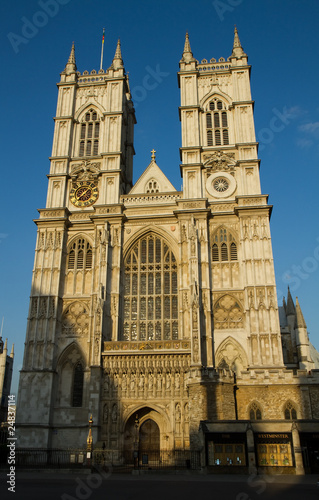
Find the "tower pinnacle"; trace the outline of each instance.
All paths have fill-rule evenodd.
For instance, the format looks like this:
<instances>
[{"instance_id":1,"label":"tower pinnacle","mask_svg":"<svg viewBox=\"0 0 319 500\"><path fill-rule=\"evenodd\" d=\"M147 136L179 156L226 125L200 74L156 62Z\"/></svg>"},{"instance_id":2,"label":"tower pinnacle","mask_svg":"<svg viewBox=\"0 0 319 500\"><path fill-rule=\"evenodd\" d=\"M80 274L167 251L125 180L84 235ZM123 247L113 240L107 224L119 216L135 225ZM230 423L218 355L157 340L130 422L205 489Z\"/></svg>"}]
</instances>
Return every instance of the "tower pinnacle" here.
<instances>
[{"instance_id":1,"label":"tower pinnacle","mask_svg":"<svg viewBox=\"0 0 319 500\"><path fill-rule=\"evenodd\" d=\"M235 25L234 32L234 40L232 54L233 57L241 57L246 55L244 52L243 48L242 48L238 33L237 27Z\"/></svg>"},{"instance_id":2,"label":"tower pinnacle","mask_svg":"<svg viewBox=\"0 0 319 500\"><path fill-rule=\"evenodd\" d=\"M113 69L119 69L124 67L122 58L121 49L120 39L118 39L117 45L115 53L112 64L113 65Z\"/></svg>"},{"instance_id":3,"label":"tower pinnacle","mask_svg":"<svg viewBox=\"0 0 319 500\"><path fill-rule=\"evenodd\" d=\"M188 32L186 32L184 48L182 59L183 61L187 62L194 61L193 53L192 53L190 45Z\"/></svg>"},{"instance_id":4,"label":"tower pinnacle","mask_svg":"<svg viewBox=\"0 0 319 500\"><path fill-rule=\"evenodd\" d=\"M297 297L296 298L296 310L295 325L299 328L307 328L305 320Z\"/></svg>"},{"instance_id":5,"label":"tower pinnacle","mask_svg":"<svg viewBox=\"0 0 319 500\"><path fill-rule=\"evenodd\" d=\"M68 75L76 72L77 70L75 58L75 50L74 43L73 41L69 58L64 70L64 73Z\"/></svg>"},{"instance_id":6,"label":"tower pinnacle","mask_svg":"<svg viewBox=\"0 0 319 500\"><path fill-rule=\"evenodd\" d=\"M292 297L291 295L289 285L288 287L287 299L286 312L286 316L293 315L295 314L295 308Z\"/></svg>"}]
</instances>

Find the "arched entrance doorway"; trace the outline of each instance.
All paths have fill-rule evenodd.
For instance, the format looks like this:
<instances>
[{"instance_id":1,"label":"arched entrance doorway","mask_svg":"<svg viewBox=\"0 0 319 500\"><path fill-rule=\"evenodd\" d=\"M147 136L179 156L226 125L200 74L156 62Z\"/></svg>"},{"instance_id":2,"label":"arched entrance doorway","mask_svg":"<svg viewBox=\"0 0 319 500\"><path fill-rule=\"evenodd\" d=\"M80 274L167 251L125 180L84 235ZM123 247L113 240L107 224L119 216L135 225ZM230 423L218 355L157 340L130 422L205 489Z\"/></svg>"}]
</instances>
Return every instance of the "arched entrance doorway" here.
<instances>
[{"instance_id":1,"label":"arched entrance doorway","mask_svg":"<svg viewBox=\"0 0 319 500\"><path fill-rule=\"evenodd\" d=\"M152 419L148 419L141 424L139 431L139 450L141 454L149 453L153 454L159 453L160 449L160 433L159 428L156 422Z\"/></svg>"},{"instance_id":2,"label":"arched entrance doorway","mask_svg":"<svg viewBox=\"0 0 319 500\"><path fill-rule=\"evenodd\" d=\"M161 430L163 433L162 423L163 425L162 418L159 412L149 407L143 407L131 414L126 423L124 429L124 450L123 448L124 458L127 463L131 463L134 456L134 464L138 460L139 465L150 465L152 462L159 461L161 451Z\"/></svg>"}]
</instances>

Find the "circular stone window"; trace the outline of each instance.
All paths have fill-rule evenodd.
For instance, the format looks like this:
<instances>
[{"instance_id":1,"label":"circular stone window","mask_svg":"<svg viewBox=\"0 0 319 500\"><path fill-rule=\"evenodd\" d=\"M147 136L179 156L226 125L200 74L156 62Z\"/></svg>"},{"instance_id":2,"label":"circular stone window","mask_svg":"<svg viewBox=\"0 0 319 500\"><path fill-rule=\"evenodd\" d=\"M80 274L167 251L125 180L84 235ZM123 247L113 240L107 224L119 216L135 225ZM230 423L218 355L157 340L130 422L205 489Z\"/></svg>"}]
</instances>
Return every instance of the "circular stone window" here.
<instances>
[{"instance_id":1,"label":"circular stone window","mask_svg":"<svg viewBox=\"0 0 319 500\"><path fill-rule=\"evenodd\" d=\"M221 178L217 178L213 183L213 188L220 193L222 193L226 191L229 187L229 183L228 183L227 179L220 177Z\"/></svg>"},{"instance_id":2,"label":"circular stone window","mask_svg":"<svg viewBox=\"0 0 319 500\"><path fill-rule=\"evenodd\" d=\"M206 188L209 194L213 197L218 198L227 197L231 196L234 192L236 188L236 182L233 176L227 173L223 173L219 172L209 176L206 182Z\"/></svg>"}]
</instances>

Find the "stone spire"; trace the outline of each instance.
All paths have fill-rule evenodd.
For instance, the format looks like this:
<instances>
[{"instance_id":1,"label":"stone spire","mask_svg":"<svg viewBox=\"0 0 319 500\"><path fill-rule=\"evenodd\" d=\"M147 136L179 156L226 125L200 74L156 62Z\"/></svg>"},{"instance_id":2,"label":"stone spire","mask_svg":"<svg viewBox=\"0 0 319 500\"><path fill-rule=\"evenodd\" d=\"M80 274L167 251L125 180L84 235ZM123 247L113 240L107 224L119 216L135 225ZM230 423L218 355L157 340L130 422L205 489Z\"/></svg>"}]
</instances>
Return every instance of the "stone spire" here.
<instances>
[{"instance_id":1,"label":"stone spire","mask_svg":"<svg viewBox=\"0 0 319 500\"><path fill-rule=\"evenodd\" d=\"M118 39L117 45L115 53L112 64L113 68L113 69L117 69L124 68L121 51L121 48L120 39Z\"/></svg>"},{"instance_id":2,"label":"stone spire","mask_svg":"<svg viewBox=\"0 0 319 500\"><path fill-rule=\"evenodd\" d=\"M184 49L182 57L182 61L187 62L194 61L193 53L192 53L190 45L188 32L186 32L185 40Z\"/></svg>"},{"instance_id":3,"label":"stone spire","mask_svg":"<svg viewBox=\"0 0 319 500\"><path fill-rule=\"evenodd\" d=\"M235 25L234 34L234 41L232 53L232 57L237 57L239 58L243 56L246 56L241 45L238 33L237 27Z\"/></svg>"},{"instance_id":4,"label":"stone spire","mask_svg":"<svg viewBox=\"0 0 319 500\"><path fill-rule=\"evenodd\" d=\"M286 303L285 298L283 295L283 300L282 301L284 310L286 313Z\"/></svg>"},{"instance_id":5,"label":"stone spire","mask_svg":"<svg viewBox=\"0 0 319 500\"><path fill-rule=\"evenodd\" d=\"M68 75L74 73L76 73L77 70L75 58L75 50L74 43L73 41L69 58L64 70L64 73Z\"/></svg>"},{"instance_id":6,"label":"stone spire","mask_svg":"<svg viewBox=\"0 0 319 500\"><path fill-rule=\"evenodd\" d=\"M295 308L292 297L290 291L289 287L288 285L287 301L286 312L286 316L293 315L295 314Z\"/></svg>"},{"instance_id":7,"label":"stone spire","mask_svg":"<svg viewBox=\"0 0 319 500\"><path fill-rule=\"evenodd\" d=\"M14 358L14 344L12 344L12 347L10 355L11 358Z\"/></svg>"},{"instance_id":8,"label":"stone spire","mask_svg":"<svg viewBox=\"0 0 319 500\"><path fill-rule=\"evenodd\" d=\"M300 328L307 328L305 320L297 297L296 298L296 305L295 312L296 310L295 323L295 327Z\"/></svg>"}]
</instances>

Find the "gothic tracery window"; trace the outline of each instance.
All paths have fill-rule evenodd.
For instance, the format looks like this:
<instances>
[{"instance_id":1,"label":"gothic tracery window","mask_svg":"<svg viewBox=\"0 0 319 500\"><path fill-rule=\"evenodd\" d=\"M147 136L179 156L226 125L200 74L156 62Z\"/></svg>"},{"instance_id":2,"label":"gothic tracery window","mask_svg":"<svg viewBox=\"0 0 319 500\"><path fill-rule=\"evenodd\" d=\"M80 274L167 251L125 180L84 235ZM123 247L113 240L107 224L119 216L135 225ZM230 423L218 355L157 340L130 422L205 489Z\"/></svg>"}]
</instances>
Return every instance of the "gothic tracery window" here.
<instances>
[{"instance_id":1,"label":"gothic tracery window","mask_svg":"<svg viewBox=\"0 0 319 500\"><path fill-rule=\"evenodd\" d=\"M285 405L284 412L284 416L285 420L296 420L297 418L297 412L294 406L291 402L289 402Z\"/></svg>"},{"instance_id":2,"label":"gothic tracery window","mask_svg":"<svg viewBox=\"0 0 319 500\"><path fill-rule=\"evenodd\" d=\"M88 241L83 238L78 238L72 245L69 250L68 255L68 263L67 267L69 270L78 269L92 269L92 247Z\"/></svg>"},{"instance_id":3,"label":"gothic tracery window","mask_svg":"<svg viewBox=\"0 0 319 500\"><path fill-rule=\"evenodd\" d=\"M212 262L238 261L237 251L237 247L236 242L232 234L228 230L224 228L220 228L213 236L212 243Z\"/></svg>"},{"instance_id":4,"label":"gothic tracery window","mask_svg":"<svg viewBox=\"0 0 319 500\"><path fill-rule=\"evenodd\" d=\"M227 112L227 108L224 102L217 98L210 101L206 115L206 128L207 146L212 146L229 145L228 119Z\"/></svg>"},{"instance_id":5,"label":"gothic tracery window","mask_svg":"<svg viewBox=\"0 0 319 500\"><path fill-rule=\"evenodd\" d=\"M79 156L94 156L98 155L99 141L100 126L100 122L97 113L94 109L90 109L90 110L86 112L80 128L80 137L79 152Z\"/></svg>"},{"instance_id":6,"label":"gothic tracery window","mask_svg":"<svg viewBox=\"0 0 319 500\"><path fill-rule=\"evenodd\" d=\"M254 402L250 405L249 414L249 419L252 420L261 420L262 418L262 414L261 410L259 406L256 402Z\"/></svg>"},{"instance_id":7,"label":"gothic tracery window","mask_svg":"<svg viewBox=\"0 0 319 500\"><path fill-rule=\"evenodd\" d=\"M72 399L72 407L81 407L82 405L83 393L83 388L84 374L82 364L83 363L79 362L75 365L74 369L73 378Z\"/></svg>"},{"instance_id":8,"label":"gothic tracery window","mask_svg":"<svg viewBox=\"0 0 319 500\"><path fill-rule=\"evenodd\" d=\"M216 328L221 329L243 328L244 322L244 315L242 307L238 300L234 297L228 294L226 294L219 299L216 303L214 307L214 323Z\"/></svg>"},{"instance_id":9,"label":"gothic tracery window","mask_svg":"<svg viewBox=\"0 0 319 500\"><path fill-rule=\"evenodd\" d=\"M133 247L126 256L125 263L124 306L124 317L123 340L163 340L178 339L178 312L177 267L175 256L163 239L153 234L148 234L135 243Z\"/></svg>"}]
</instances>

